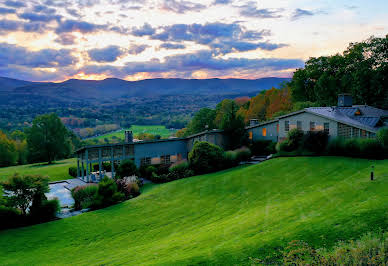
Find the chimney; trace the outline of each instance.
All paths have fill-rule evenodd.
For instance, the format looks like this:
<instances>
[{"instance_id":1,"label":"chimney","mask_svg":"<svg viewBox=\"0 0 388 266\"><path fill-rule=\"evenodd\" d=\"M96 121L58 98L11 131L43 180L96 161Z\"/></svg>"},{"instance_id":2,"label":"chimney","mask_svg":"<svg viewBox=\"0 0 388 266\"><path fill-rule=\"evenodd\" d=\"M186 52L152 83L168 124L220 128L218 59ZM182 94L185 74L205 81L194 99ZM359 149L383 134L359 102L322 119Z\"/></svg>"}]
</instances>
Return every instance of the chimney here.
<instances>
[{"instance_id":1,"label":"chimney","mask_svg":"<svg viewBox=\"0 0 388 266\"><path fill-rule=\"evenodd\" d=\"M133 143L133 135L132 131L126 130L125 133L125 142L128 143Z\"/></svg>"},{"instance_id":2,"label":"chimney","mask_svg":"<svg viewBox=\"0 0 388 266\"><path fill-rule=\"evenodd\" d=\"M259 124L259 120L257 119L251 119L249 120L250 122L249 126L250 125L251 126L258 125Z\"/></svg>"},{"instance_id":3,"label":"chimney","mask_svg":"<svg viewBox=\"0 0 388 266\"><path fill-rule=\"evenodd\" d=\"M352 107L353 104L352 99L352 95L350 94L339 94L338 97L338 107Z\"/></svg>"}]
</instances>

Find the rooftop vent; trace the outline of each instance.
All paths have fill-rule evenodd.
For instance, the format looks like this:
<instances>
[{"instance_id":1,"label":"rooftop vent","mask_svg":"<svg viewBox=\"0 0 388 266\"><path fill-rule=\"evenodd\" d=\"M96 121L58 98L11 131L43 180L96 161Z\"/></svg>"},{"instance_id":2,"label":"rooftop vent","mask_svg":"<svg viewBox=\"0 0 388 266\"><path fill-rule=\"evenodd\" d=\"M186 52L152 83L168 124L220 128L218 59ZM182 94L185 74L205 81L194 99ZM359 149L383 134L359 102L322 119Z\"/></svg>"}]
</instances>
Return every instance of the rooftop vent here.
<instances>
[{"instance_id":1,"label":"rooftop vent","mask_svg":"<svg viewBox=\"0 0 388 266\"><path fill-rule=\"evenodd\" d=\"M352 107L353 103L352 99L352 95L350 94L339 94L338 97L338 107Z\"/></svg>"}]
</instances>

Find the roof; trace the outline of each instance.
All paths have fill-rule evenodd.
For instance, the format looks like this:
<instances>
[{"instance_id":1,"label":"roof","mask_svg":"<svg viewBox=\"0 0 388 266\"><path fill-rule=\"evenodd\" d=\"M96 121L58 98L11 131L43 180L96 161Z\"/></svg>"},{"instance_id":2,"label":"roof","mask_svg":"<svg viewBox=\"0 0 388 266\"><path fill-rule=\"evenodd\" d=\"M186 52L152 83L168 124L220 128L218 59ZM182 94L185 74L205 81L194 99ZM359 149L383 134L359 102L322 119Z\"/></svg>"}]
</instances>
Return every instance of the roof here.
<instances>
[{"instance_id":1,"label":"roof","mask_svg":"<svg viewBox=\"0 0 388 266\"><path fill-rule=\"evenodd\" d=\"M261 123L254 125L245 127L245 129L250 129L262 126L269 124L276 123L280 120L278 118L273 120L267 121L265 121Z\"/></svg>"},{"instance_id":2,"label":"roof","mask_svg":"<svg viewBox=\"0 0 388 266\"><path fill-rule=\"evenodd\" d=\"M359 128L364 129L368 131L375 132L379 129L379 122L384 118L388 117L388 111L365 105L357 105L350 107L312 107L304 109L306 112L321 116L335 121ZM360 113L359 115L355 115L358 110Z\"/></svg>"}]
</instances>

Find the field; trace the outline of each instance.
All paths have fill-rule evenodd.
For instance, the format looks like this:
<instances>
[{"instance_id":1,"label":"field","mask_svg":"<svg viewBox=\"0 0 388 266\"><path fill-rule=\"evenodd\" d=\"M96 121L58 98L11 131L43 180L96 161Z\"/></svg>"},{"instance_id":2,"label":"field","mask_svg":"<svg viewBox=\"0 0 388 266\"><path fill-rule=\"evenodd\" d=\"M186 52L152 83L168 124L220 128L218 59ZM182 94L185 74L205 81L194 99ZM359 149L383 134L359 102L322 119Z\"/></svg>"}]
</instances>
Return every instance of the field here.
<instances>
[{"instance_id":1,"label":"field","mask_svg":"<svg viewBox=\"0 0 388 266\"><path fill-rule=\"evenodd\" d=\"M97 137L87 139L89 140L96 139L100 140L104 140L106 138L112 141L112 137L116 137L122 139L123 141L124 137L124 132L125 130L129 130L133 131L133 135L136 136L141 133L147 133L155 135L159 135L163 138L166 138L175 133L175 130L171 130L166 128L165 126L159 125L134 125L130 127L132 128L127 129L123 129L115 132L102 135Z\"/></svg>"},{"instance_id":2,"label":"field","mask_svg":"<svg viewBox=\"0 0 388 266\"><path fill-rule=\"evenodd\" d=\"M139 197L108 208L40 225L0 232L0 252L1 264L43 265L63 264L82 265L122 264L141 265L160 264L167 265L186 264L249 265L249 257L267 257L275 261L281 249L292 239L306 240L314 246L331 246L339 240L357 238L365 232L388 229L388 160L374 162L376 181L369 181L371 162L367 160L331 157L276 158L257 165L240 167L216 173L184 179L165 184L150 187Z\"/></svg>"},{"instance_id":3,"label":"field","mask_svg":"<svg viewBox=\"0 0 388 266\"><path fill-rule=\"evenodd\" d=\"M76 159L68 159L66 160L58 161L50 165L46 163L41 163L25 165L0 168L0 181L4 181L9 177L16 173L22 174L31 174L35 175L38 174L48 176L50 181L57 181L72 178L68 173L68 168L71 166L76 166Z\"/></svg>"}]
</instances>

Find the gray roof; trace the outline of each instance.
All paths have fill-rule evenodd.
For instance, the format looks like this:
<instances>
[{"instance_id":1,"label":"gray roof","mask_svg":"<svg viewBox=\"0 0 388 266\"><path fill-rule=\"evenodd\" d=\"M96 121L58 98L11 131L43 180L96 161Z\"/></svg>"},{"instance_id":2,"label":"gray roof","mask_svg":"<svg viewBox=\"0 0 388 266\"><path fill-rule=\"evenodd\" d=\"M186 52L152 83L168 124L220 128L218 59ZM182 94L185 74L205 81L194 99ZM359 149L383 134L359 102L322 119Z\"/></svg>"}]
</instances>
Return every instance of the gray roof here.
<instances>
[{"instance_id":1,"label":"gray roof","mask_svg":"<svg viewBox=\"0 0 388 266\"><path fill-rule=\"evenodd\" d=\"M380 121L381 123L382 119L388 117L388 111L364 105L358 105L350 107L314 107L306 108L305 111L314 114L328 118L336 121L373 132L376 132L381 126ZM361 114L356 115L357 110Z\"/></svg>"}]
</instances>

